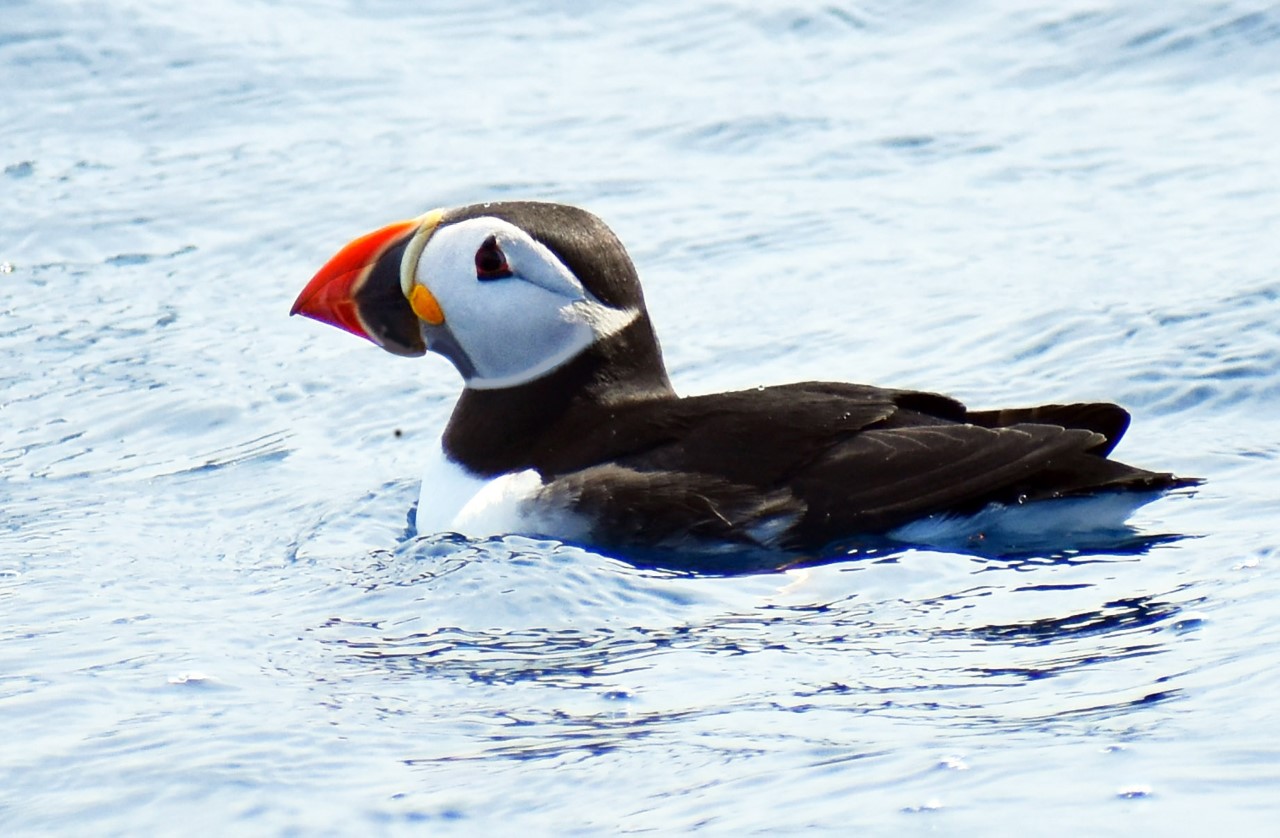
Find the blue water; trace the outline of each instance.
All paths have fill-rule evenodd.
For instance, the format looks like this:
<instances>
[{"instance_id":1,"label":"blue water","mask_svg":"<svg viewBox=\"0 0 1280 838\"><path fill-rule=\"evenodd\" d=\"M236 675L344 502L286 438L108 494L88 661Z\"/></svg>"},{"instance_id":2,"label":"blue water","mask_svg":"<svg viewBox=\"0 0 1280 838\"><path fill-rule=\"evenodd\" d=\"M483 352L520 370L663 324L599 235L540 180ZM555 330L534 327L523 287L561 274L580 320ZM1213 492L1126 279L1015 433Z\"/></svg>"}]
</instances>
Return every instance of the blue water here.
<instances>
[{"instance_id":1,"label":"blue water","mask_svg":"<svg viewBox=\"0 0 1280 838\"><path fill-rule=\"evenodd\" d=\"M1265 834L1280 815L1280 505L1280 5L1242 2L1120 3L747 2L208 2L0 0L0 833L307 834L802 830L888 834ZM776 573L704 575L640 568L575 547L514 537L482 543L404 535L418 475L460 384L443 359L397 359L336 330L285 315L295 294L326 257L355 234L435 206L517 196L582 204L608 220L635 256L676 386L686 394L821 377L947 391L978 407L1067 400L1115 399L1135 414L1123 460L1209 479L1200 491L1147 506L1134 522L1146 533L1183 535L1146 551L992 559L915 549Z\"/></svg>"}]
</instances>

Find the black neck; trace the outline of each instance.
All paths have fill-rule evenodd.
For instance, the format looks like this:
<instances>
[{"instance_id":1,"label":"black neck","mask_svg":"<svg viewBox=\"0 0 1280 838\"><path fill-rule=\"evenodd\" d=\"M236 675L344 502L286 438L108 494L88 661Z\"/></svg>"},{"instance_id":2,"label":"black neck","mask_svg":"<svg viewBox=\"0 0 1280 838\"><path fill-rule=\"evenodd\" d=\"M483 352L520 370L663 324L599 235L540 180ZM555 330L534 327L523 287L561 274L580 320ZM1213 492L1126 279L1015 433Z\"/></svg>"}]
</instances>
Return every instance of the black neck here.
<instances>
[{"instance_id":1,"label":"black neck","mask_svg":"<svg viewBox=\"0 0 1280 838\"><path fill-rule=\"evenodd\" d=\"M515 387L496 389L464 389L444 433L444 450L449 457L477 474L493 475L534 467L548 447L556 444L554 428L572 426L568 419L583 412L637 400L675 398L648 315L643 312L637 320L616 334L595 343L576 358L543 377Z\"/></svg>"}]
</instances>

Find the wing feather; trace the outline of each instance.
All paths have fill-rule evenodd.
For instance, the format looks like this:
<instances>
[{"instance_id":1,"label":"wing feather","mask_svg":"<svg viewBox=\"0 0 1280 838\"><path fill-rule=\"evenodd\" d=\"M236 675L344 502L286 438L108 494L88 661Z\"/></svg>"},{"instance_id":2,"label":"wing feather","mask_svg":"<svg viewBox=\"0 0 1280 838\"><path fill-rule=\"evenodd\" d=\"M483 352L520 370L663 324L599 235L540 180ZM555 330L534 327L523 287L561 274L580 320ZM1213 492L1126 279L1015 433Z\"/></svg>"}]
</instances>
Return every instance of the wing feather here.
<instances>
[{"instance_id":1,"label":"wing feather","mask_svg":"<svg viewBox=\"0 0 1280 838\"><path fill-rule=\"evenodd\" d=\"M871 430L837 446L795 481L795 491L810 509L796 537L821 542L848 532L883 532L916 518L943 510L975 509L1001 493L1029 480L1037 473L1102 441L1102 437L1089 431L1042 425L995 429L959 424Z\"/></svg>"},{"instance_id":2,"label":"wing feather","mask_svg":"<svg viewBox=\"0 0 1280 838\"><path fill-rule=\"evenodd\" d=\"M779 539L803 514L806 506L786 488L764 490L709 474L663 471L640 471L615 464L603 464L571 473L545 484L535 502L553 508L571 509L590 523L590 540L602 546L625 546L631 544L678 546L692 538L757 545L771 548L780 546Z\"/></svg>"},{"instance_id":3,"label":"wing feather","mask_svg":"<svg viewBox=\"0 0 1280 838\"><path fill-rule=\"evenodd\" d=\"M883 533L915 519L940 512L975 512L986 504L1133 488L1155 489L1192 484L1104 459L1127 427L1128 414L1112 404L1081 404L970 412L958 401L934 394L838 383L810 382L729 393L618 404L570 417L539 445L536 466L543 475L549 495L572 499L586 515L620 540L660 544L688 535L732 541L767 541L798 549L816 548L851 533Z\"/></svg>"}]
</instances>

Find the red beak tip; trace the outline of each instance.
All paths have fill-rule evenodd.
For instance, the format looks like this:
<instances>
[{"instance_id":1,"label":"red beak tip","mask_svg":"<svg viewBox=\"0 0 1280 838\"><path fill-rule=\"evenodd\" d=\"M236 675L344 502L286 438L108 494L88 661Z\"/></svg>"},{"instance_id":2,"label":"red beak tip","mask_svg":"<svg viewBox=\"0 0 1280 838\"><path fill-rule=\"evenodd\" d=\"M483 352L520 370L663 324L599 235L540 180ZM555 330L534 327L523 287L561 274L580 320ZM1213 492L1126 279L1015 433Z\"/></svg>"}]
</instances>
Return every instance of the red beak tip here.
<instances>
[{"instance_id":1,"label":"red beak tip","mask_svg":"<svg viewBox=\"0 0 1280 838\"><path fill-rule=\"evenodd\" d=\"M412 232L420 222L416 220L398 222L353 240L328 261L303 289L291 307L290 316L300 314L306 317L341 328L357 336L372 340L360 320L354 296L362 280L376 261L400 238Z\"/></svg>"}]
</instances>

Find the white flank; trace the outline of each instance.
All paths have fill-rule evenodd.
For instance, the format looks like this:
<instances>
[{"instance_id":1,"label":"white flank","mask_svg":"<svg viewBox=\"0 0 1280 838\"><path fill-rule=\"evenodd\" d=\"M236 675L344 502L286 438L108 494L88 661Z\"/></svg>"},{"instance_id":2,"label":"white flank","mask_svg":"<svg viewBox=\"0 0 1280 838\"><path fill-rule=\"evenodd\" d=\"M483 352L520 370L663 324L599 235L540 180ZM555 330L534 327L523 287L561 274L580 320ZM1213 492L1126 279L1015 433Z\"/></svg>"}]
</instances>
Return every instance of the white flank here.
<instances>
[{"instance_id":1,"label":"white flank","mask_svg":"<svg viewBox=\"0 0 1280 838\"><path fill-rule=\"evenodd\" d=\"M1103 495L1040 501L1021 505L992 504L970 516L936 515L916 520L887 533L888 538L907 543L948 549L983 546L995 549L1034 549L1064 541L1121 533L1127 528L1125 523L1137 508L1160 497L1160 492L1114 492Z\"/></svg>"},{"instance_id":2,"label":"white flank","mask_svg":"<svg viewBox=\"0 0 1280 838\"><path fill-rule=\"evenodd\" d=\"M543 485L540 475L532 469L488 478L476 476L448 458L439 445L430 460L422 482L415 522L417 532L424 535L440 532L453 532L477 539L512 534L572 539L584 536L588 528L567 510L546 507L537 496Z\"/></svg>"},{"instance_id":3,"label":"white flank","mask_svg":"<svg viewBox=\"0 0 1280 838\"><path fill-rule=\"evenodd\" d=\"M542 486L540 475L533 469L496 477L474 494L454 518L450 527L452 531L473 537L487 537L508 534L543 535L548 534L531 531L525 512L530 500Z\"/></svg>"}]
</instances>

